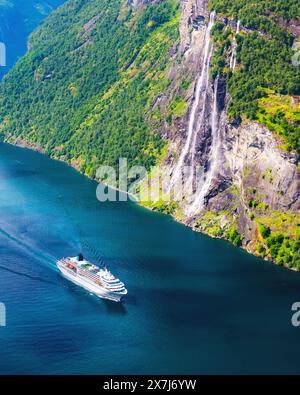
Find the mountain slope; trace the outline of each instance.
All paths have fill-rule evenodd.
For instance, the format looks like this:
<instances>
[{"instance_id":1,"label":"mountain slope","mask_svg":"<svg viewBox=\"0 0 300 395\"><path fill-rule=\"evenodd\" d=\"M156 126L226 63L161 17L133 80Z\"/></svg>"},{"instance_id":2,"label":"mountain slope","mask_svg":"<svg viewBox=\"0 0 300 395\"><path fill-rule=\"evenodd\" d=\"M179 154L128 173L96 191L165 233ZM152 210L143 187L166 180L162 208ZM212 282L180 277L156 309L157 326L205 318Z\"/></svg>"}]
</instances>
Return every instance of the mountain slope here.
<instances>
[{"instance_id":1,"label":"mountain slope","mask_svg":"<svg viewBox=\"0 0 300 395\"><path fill-rule=\"evenodd\" d=\"M300 30L300 7L297 1L263 0L257 5L255 0L185 0L132 0L70 0L46 20L29 39L30 50L6 77L0 87L0 131L7 142L16 143L25 140L30 147L38 147L55 158L65 160L92 178L100 164L116 165L120 157L127 157L130 164L146 165L167 164L172 170L172 178L167 187L168 191L180 176L180 165L190 165L193 171L202 166L201 189L194 196L183 195L179 201L168 202L163 199L142 202L148 207L168 213L192 227L215 237L225 238L251 252L294 269L300 269L299 244L299 136L300 114L299 104L300 68L292 65L293 50L292 46Z\"/></svg>"},{"instance_id":2,"label":"mountain slope","mask_svg":"<svg viewBox=\"0 0 300 395\"><path fill-rule=\"evenodd\" d=\"M237 58L239 62L238 70L229 80L229 94L233 97L228 110L230 119L234 119L244 115L253 120L259 121L269 127L281 137L286 149L300 152L300 140L299 105L295 107L294 115L292 102L290 108L282 111L284 103L288 101L284 95L300 95L300 67L295 67L292 63L294 52L292 48L295 37L300 35L300 17L300 6L298 1L263 0L258 3L254 1L225 1L211 0L211 7L229 18L233 17L241 22L242 28L237 37ZM214 72L226 72L220 59L220 53L226 60L226 44L225 37L230 33L228 28L225 24L219 23L216 33L216 40L218 44L218 55L215 61L216 66ZM258 100L266 97L267 100Z\"/></svg>"},{"instance_id":3,"label":"mountain slope","mask_svg":"<svg viewBox=\"0 0 300 395\"><path fill-rule=\"evenodd\" d=\"M142 14L130 7L122 7L123 2L118 0L96 1L81 1L75 0L68 3L52 14L42 26L34 32L29 41L30 51L5 78L0 92L2 124L3 134L13 130L14 135L40 144L47 153L57 152L56 156L78 164L79 169L89 175L93 175L98 166L103 163L114 164L121 155L130 158L131 163L153 164L164 144L159 134L154 133L146 123L143 116L150 101L169 82L163 78L168 58L167 51L178 36L178 4L174 0L148 7Z\"/></svg>"}]
</instances>

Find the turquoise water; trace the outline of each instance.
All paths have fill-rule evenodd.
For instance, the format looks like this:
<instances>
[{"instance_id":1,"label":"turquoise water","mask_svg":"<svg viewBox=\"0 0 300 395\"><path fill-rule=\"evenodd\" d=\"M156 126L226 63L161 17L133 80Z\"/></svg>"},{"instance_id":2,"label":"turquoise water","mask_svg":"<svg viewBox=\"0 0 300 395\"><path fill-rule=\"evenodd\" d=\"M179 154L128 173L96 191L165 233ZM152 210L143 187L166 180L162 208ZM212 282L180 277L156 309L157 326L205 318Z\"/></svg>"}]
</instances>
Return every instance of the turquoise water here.
<instances>
[{"instance_id":1,"label":"turquoise water","mask_svg":"<svg viewBox=\"0 0 300 395\"><path fill-rule=\"evenodd\" d=\"M14 65L18 58L26 52L27 44L27 38L31 31L54 9L63 3L65 0L49 0L45 1L41 0L0 0L0 42L5 42L7 54L7 67L0 67L0 80L9 69Z\"/></svg>"},{"instance_id":2,"label":"turquoise water","mask_svg":"<svg viewBox=\"0 0 300 395\"><path fill-rule=\"evenodd\" d=\"M53 161L43 155L19 148L0 144L0 302L5 302L7 310L7 327L0 329L0 373L50 373L93 374L108 373L300 373L300 329L291 326L291 304L300 299L300 275L275 267L231 246L226 242L212 239L195 233L165 216L149 212L132 203L101 203L96 200L96 184L62 163ZM102 258L109 262L109 268L125 282L129 291L128 301L121 305L98 299L60 277L55 265L56 258L76 254L82 250L91 259Z\"/></svg>"}]
</instances>

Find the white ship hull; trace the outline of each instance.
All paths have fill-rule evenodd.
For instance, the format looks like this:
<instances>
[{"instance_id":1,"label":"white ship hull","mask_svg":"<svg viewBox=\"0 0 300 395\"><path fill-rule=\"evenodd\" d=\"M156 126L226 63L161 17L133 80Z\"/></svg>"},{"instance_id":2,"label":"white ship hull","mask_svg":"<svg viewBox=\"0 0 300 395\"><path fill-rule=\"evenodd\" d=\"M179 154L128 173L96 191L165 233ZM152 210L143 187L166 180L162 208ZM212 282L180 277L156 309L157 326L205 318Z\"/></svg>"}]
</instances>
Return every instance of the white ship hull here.
<instances>
[{"instance_id":1,"label":"white ship hull","mask_svg":"<svg viewBox=\"0 0 300 395\"><path fill-rule=\"evenodd\" d=\"M109 292L108 290L101 286L93 283L84 277L81 276L76 273L72 272L72 271L58 265L58 268L64 277L66 278L77 285L80 286L91 293L99 297L99 298L111 300L117 302L121 302L122 300L125 296L125 294L119 294L115 292Z\"/></svg>"}]
</instances>

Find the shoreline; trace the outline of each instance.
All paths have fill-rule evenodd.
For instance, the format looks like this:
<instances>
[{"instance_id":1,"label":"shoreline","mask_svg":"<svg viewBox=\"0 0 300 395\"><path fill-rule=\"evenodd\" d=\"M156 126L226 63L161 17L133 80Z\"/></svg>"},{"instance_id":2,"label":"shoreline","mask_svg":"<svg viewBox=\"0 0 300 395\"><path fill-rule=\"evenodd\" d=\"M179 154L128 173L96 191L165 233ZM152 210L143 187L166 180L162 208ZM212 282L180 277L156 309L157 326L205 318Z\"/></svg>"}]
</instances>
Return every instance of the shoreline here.
<instances>
[{"instance_id":1,"label":"shoreline","mask_svg":"<svg viewBox=\"0 0 300 395\"><path fill-rule=\"evenodd\" d=\"M167 216L172 218L176 222L181 224L186 227L191 229L194 233L202 234L212 239L224 240L228 243L233 247L244 251L249 254L261 259L262 261L271 263L275 266L277 266L274 260L266 258L262 258L261 256L256 254L250 250L245 246L235 247L229 240L224 237L220 237L211 235L205 232L195 229L192 223L188 223L188 218L180 219L172 214L168 214L155 210L139 201L130 193L111 186L107 184L103 184L108 187L118 192L126 194L130 199L134 203L138 205L138 206L154 213L159 213ZM6 136L2 141L3 143L21 148L30 150L46 156L51 159L56 161L61 162L71 167L75 170L80 174L86 177L90 180L94 181L98 184L101 184L94 178L92 178L86 174L81 172L75 164L69 163L61 159L54 158L50 155L45 153L45 150L37 143L30 143L23 139L18 139L17 137L15 142L10 142L5 140ZM282 268L298 273L299 271L294 268L290 268L283 265Z\"/></svg>"}]
</instances>

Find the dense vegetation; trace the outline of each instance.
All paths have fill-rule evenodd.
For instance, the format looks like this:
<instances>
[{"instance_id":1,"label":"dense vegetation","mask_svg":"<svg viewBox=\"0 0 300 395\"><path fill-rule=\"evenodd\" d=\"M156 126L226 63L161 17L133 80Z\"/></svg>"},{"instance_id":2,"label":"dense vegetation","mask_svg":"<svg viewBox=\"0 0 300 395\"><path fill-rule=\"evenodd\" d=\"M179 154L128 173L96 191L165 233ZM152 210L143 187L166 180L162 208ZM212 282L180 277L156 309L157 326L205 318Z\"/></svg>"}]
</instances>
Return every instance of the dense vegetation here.
<instances>
[{"instance_id":1,"label":"dense vegetation","mask_svg":"<svg viewBox=\"0 0 300 395\"><path fill-rule=\"evenodd\" d=\"M300 266L299 245L300 241L300 219L299 214L289 210L283 212L275 211L264 202L264 192L256 188L251 187L245 191L245 201L247 205L247 216L251 218L257 226L257 241L256 250L257 254L264 258L272 259L276 264L299 270ZM271 185L274 181L273 176L274 170L269 167L265 173L260 176L264 179L267 179Z\"/></svg>"},{"instance_id":2,"label":"dense vegetation","mask_svg":"<svg viewBox=\"0 0 300 395\"><path fill-rule=\"evenodd\" d=\"M273 23L269 18L270 15L278 15L288 21L292 19L300 16L299 11L299 0L221 0L210 0L210 7L220 13L221 13L238 18L243 22L243 24L253 28L259 28L260 26L259 22L262 21L263 25Z\"/></svg>"},{"instance_id":3,"label":"dense vegetation","mask_svg":"<svg viewBox=\"0 0 300 395\"><path fill-rule=\"evenodd\" d=\"M241 247L244 236L238 231L237 226L237 221L238 217L231 214L227 211L223 211L218 213L213 213L208 211L197 221L195 225L195 229L199 229L213 237L220 238L224 238L230 241L235 247Z\"/></svg>"},{"instance_id":4,"label":"dense vegetation","mask_svg":"<svg viewBox=\"0 0 300 395\"><path fill-rule=\"evenodd\" d=\"M147 6L143 11L139 12L132 7L124 7L124 0L71 0L51 15L32 35L29 42L30 50L4 79L0 87L0 132L6 135L10 134L34 143L39 143L47 153L72 163L92 177L100 164L116 165L119 157L126 156L131 164L153 165L165 144L159 134L150 128L145 115L153 98L170 83L165 75L168 58L168 51L178 37L178 22L179 12L177 0L169 0L159 4Z\"/></svg>"},{"instance_id":5,"label":"dense vegetation","mask_svg":"<svg viewBox=\"0 0 300 395\"><path fill-rule=\"evenodd\" d=\"M262 243L258 245L258 253L263 257L269 255L279 265L283 265L295 269L300 270L300 238L298 234L295 240L282 233L278 232L272 232L270 227L260 224L259 229L262 241Z\"/></svg>"},{"instance_id":6,"label":"dense vegetation","mask_svg":"<svg viewBox=\"0 0 300 395\"><path fill-rule=\"evenodd\" d=\"M243 116L263 123L283 138L287 149L300 152L300 132L299 109L295 112L295 117L288 117L280 104L268 112L265 107L261 105L260 99L269 97L269 94L277 94L281 97L288 95L300 96L300 67L296 67L292 64L294 36L286 30L285 22L293 18L300 18L300 4L298 0L262 0L258 2L254 0L210 0L210 6L218 12L236 20L240 20L242 24L248 30L243 30L237 37L237 58L239 66L233 75L228 67L232 37L235 32L224 23L218 22L214 29L213 34L217 47L214 58L213 76L221 73L228 74L228 84L229 92L232 98L228 111L231 120L241 119Z\"/></svg>"}]
</instances>

